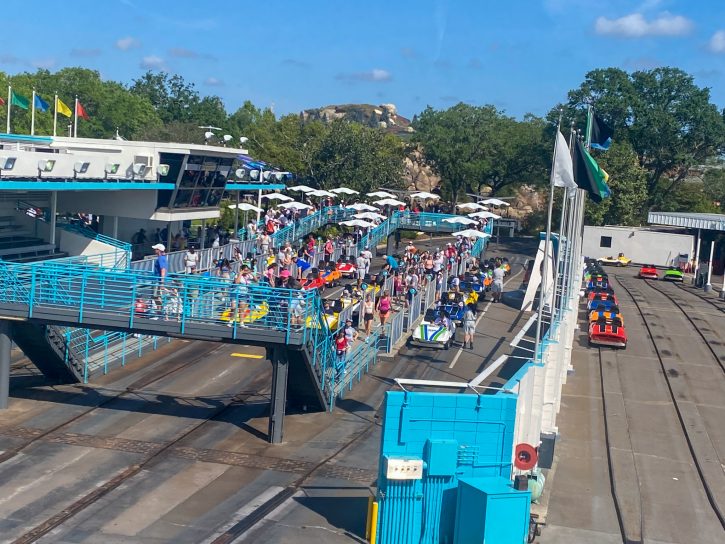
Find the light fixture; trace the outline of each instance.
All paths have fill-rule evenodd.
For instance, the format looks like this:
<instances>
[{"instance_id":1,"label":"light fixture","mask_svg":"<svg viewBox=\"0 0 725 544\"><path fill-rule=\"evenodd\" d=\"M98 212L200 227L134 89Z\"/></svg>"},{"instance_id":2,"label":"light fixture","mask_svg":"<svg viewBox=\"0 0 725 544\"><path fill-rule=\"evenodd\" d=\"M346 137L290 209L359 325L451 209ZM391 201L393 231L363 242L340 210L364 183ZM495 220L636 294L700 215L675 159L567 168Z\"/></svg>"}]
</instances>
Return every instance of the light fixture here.
<instances>
[{"instance_id":1,"label":"light fixture","mask_svg":"<svg viewBox=\"0 0 725 544\"><path fill-rule=\"evenodd\" d=\"M236 169L235 174L237 178L244 178L246 171L242 168L238 168L240 169Z\"/></svg>"},{"instance_id":2,"label":"light fixture","mask_svg":"<svg viewBox=\"0 0 725 544\"><path fill-rule=\"evenodd\" d=\"M146 176L146 175L150 169L150 167L143 163L134 163L132 169L134 177L138 176L142 178Z\"/></svg>"},{"instance_id":3,"label":"light fixture","mask_svg":"<svg viewBox=\"0 0 725 544\"><path fill-rule=\"evenodd\" d=\"M264 181L268 181L273 172L270 171L266 171L263 173L263 177Z\"/></svg>"},{"instance_id":4,"label":"light fixture","mask_svg":"<svg viewBox=\"0 0 725 544\"><path fill-rule=\"evenodd\" d=\"M223 140L225 143L229 142L234 138L230 135L228 134L224 134L226 135L223 135Z\"/></svg>"},{"instance_id":5,"label":"light fixture","mask_svg":"<svg viewBox=\"0 0 725 544\"><path fill-rule=\"evenodd\" d=\"M0 170L12 170L14 166L16 161L16 157L0 157Z\"/></svg>"},{"instance_id":6,"label":"light fixture","mask_svg":"<svg viewBox=\"0 0 725 544\"><path fill-rule=\"evenodd\" d=\"M252 170L249 172L249 176L251 180L259 180L260 172L260 170Z\"/></svg>"},{"instance_id":7,"label":"light fixture","mask_svg":"<svg viewBox=\"0 0 725 544\"><path fill-rule=\"evenodd\" d=\"M159 164L157 168L157 172L159 176L164 176L168 175L170 168L171 167L167 164Z\"/></svg>"},{"instance_id":8,"label":"light fixture","mask_svg":"<svg viewBox=\"0 0 725 544\"><path fill-rule=\"evenodd\" d=\"M214 133L210 131L206 131L204 135L205 139L206 140L208 141L214 137L215 135Z\"/></svg>"},{"instance_id":9,"label":"light fixture","mask_svg":"<svg viewBox=\"0 0 725 544\"><path fill-rule=\"evenodd\" d=\"M85 174L88 170L90 163L86 161L79 161L74 164L74 172L76 175L79 174Z\"/></svg>"},{"instance_id":10,"label":"light fixture","mask_svg":"<svg viewBox=\"0 0 725 544\"><path fill-rule=\"evenodd\" d=\"M113 175L117 174L120 167L120 163L109 163L105 165L105 173L108 175Z\"/></svg>"},{"instance_id":11,"label":"light fixture","mask_svg":"<svg viewBox=\"0 0 725 544\"><path fill-rule=\"evenodd\" d=\"M240 144L243 144L249 141L249 138L244 136L241 136L239 139Z\"/></svg>"},{"instance_id":12,"label":"light fixture","mask_svg":"<svg viewBox=\"0 0 725 544\"><path fill-rule=\"evenodd\" d=\"M52 159L50 160L39 160L38 163L38 168L39 172L51 172L55 166L56 160Z\"/></svg>"}]
</instances>

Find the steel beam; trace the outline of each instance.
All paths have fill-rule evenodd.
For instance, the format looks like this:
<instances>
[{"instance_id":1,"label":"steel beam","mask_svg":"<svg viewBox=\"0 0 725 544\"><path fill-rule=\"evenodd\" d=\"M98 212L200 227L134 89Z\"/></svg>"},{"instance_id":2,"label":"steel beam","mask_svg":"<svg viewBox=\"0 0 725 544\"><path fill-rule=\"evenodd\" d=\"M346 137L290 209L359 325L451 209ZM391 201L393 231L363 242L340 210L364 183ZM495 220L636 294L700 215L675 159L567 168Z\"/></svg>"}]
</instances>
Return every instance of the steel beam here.
<instances>
[{"instance_id":1,"label":"steel beam","mask_svg":"<svg viewBox=\"0 0 725 544\"><path fill-rule=\"evenodd\" d=\"M10 373L11 351L12 340L11 339L11 322L4 320L0 320L0 409L7 409L9 400L9 381Z\"/></svg>"},{"instance_id":2,"label":"steel beam","mask_svg":"<svg viewBox=\"0 0 725 544\"><path fill-rule=\"evenodd\" d=\"M269 426L268 438L271 444L278 444L283 442L283 427L287 395L287 385L289 369L288 353L287 350L281 347L273 347L269 349L270 359L273 369Z\"/></svg>"}]
</instances>

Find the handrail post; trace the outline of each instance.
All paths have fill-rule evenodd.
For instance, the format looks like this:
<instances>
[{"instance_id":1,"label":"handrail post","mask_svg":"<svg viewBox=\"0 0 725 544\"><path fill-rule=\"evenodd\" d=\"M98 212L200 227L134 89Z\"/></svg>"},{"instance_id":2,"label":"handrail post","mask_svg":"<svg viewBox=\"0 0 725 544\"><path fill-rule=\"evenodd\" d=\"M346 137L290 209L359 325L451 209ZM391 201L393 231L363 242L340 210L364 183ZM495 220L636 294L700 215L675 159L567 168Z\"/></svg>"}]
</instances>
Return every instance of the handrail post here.
<instances>
[{"instance_id":1,"label":"handrail post","mask_svg":"<svg viewBox=\"0 0 725 544\"><path fill-rule=\"evenodd\" d=\"M29 310L28 317L32 319L33 313L33 308L35 297L36 276L38 272L37 268L33 267L31 271L31 283L29 297Z\"/></svg>"}]
</instances>

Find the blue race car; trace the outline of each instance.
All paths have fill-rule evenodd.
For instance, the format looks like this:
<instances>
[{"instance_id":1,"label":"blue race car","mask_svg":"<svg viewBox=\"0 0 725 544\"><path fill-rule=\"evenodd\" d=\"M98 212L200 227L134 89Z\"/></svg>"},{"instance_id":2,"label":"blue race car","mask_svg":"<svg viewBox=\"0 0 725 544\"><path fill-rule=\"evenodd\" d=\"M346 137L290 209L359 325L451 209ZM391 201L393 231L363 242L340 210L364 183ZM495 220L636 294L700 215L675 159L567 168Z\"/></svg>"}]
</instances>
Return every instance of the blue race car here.
<instances>
[{"instance_id":1,"label":"blue race car","mask_svg":"<svg viewBox=\"0 0 725 544\"><path fill-rule=\"evenodd\" d=\"M465 311L465 307L466 295L462 292L454 292L451 291L443 293L439 302L437 309L439 311L445 311L453 322L461 322Z\"/></svg>"},{"instance_id":2,"label":"blue race car","mask_svg":"<svg viewBox=\"0 0 725 544\"><path fill-rule=\"evenodd\" d=\"M605 298L595 299L588 302L587 307L587 311L590 312L594 310L608 312L612 311L612 308L617 308L617 302L616 298L612 295Z\"/></svg>"}]
</instances>

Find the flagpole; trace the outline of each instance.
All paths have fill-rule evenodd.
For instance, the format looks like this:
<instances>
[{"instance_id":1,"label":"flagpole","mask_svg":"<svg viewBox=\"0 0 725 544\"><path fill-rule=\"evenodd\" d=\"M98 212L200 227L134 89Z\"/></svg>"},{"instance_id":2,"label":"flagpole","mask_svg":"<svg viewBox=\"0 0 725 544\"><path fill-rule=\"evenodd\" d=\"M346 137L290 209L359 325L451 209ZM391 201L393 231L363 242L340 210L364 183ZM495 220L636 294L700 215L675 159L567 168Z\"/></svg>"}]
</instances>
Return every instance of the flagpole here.
<instances>
[{"instance_id":1,"label":"flagpole","mask_svg":"<svg viewBox=\"0 0 725 544\"><path fill-rule=\"evenodd\" d=\"M34 87L32 91L31 106L31 125L30 136L34 135L35 112L35 99L36 93Z\"/></svg>"},{"instance_id":2,"label":"flagpole","mask_svg":"<svg viewBox=\"0 0 725 544\"><path fill-rule=\"evenodd\" d=\"M56 91L54 101L54 110L53 131L54 138L57 134L57 120L58 96Z\"/></svg>"},{"instance_id":3,"label":"flagpole","mask_svg":"<svg viewBox=\"0 0 725 544\"><path fill-rule=\"evenodd\" d=\"M75 100L74 115L74 119L73 138L77 138L78 113L78 99L76 95Z\"/></svg>"},{"instance_id":4,"label":"flagpole","mask_svg":"<svg viewBox=\"0 0 725 544\"><path fill-rule=\"evenodd\" d=\"M563 189L561 214L558 235L558 247L556 263L554 274L554 285L552 305L552 312L561 306L557 304L557 293L563 283L563 275L561 280L562 284L560 284L559 278L562 261L564 242L564 219L567 212L567 189L565 186ZM559 300L560 302L564 299L560 296ZM568 244L568 239L566 243Z\"/></svg>"},{"instance_id":5,"label":"flagpole","mask_svg":"<svg viewBox=\"0 0 725 544\"><path fill-rule=\"evenodd\" d=\"M10 134L11 109L12 103L12 89L11 85L8 85L8 100L7 105L8 109L7 114L7 120L6 133Z\"/></svg>"},{"instance_id":6,"label":"flagpole","mask_svg":"<svg viewBox=\"0 0 725 544\"><path fill-rule=\"evenodd\" d=\"M534 359L540 361L539 354L539 350L541 338L541 328L543 317L543 308L546 297L548 266L548 258L551 239L551 223L553 207L555 166L558 143L558 133L560 129L563 111L561 109L557 126L557 136L555 140L555 146L552 160L547 220L547 227L544 248L544 259L542 273L536 330Z\"/></svg>"}]
</instances>

